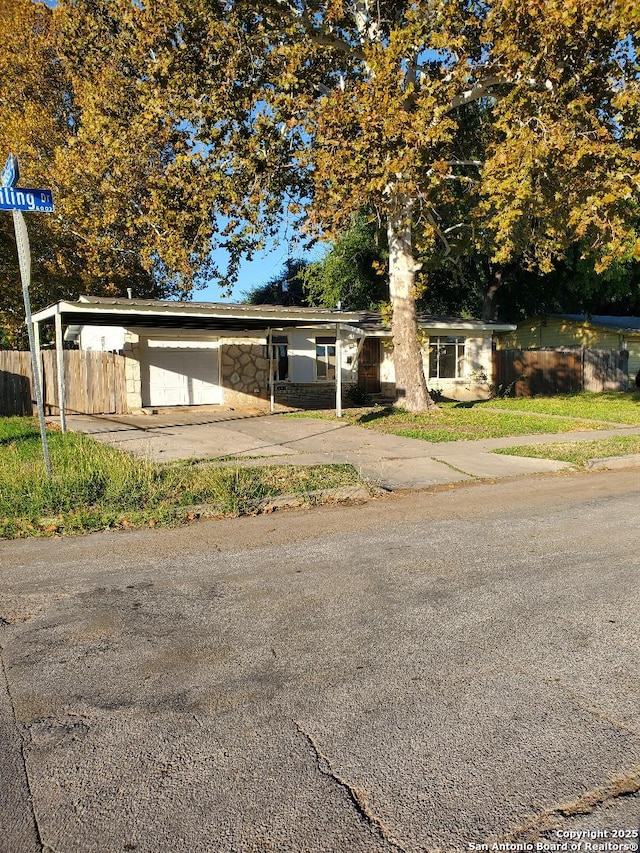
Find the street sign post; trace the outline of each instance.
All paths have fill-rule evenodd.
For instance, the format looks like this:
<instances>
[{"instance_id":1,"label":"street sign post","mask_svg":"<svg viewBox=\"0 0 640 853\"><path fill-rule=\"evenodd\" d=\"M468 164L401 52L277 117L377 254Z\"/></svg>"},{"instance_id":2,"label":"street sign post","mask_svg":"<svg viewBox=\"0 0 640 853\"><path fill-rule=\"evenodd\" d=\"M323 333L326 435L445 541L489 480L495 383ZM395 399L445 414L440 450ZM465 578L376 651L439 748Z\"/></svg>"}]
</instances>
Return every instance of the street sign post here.
<instances>
[{"instance_id":1,"label":"street sign post","mask_svg":"<svg viewBox=\"0 0 640 853\"><path fill-rule=\"evenodd\" d=\"M19 176L19 167L17 158L10 154L0 176L0 210L12 210L25 309L25 318L28 331L33 378L46 474L51 477L51 466L44 414L40 368L37 355L31 310L29 290L31 271L30 248L26 223L21 210L44 212L52 212L54 208L51 191L47 190L20 188L16 186Z\"/></svg>"}]
</instances>

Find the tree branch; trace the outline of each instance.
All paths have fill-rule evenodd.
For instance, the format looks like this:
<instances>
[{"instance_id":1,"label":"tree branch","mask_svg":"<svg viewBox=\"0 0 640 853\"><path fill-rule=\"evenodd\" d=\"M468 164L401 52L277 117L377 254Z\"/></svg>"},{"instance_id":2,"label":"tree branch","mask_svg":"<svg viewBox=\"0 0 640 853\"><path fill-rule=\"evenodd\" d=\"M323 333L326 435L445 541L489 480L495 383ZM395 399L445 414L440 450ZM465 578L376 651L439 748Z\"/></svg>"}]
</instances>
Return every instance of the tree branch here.
<instances>
[{"instance_id":1,"label":"tree branch","mask_svg":"<svg viewBox=\"0 0 640 853\"><path fill-rule=\"evenodd\" d=\"M318 28L314 26L306 8L299 9L292 3L287 0L274 0L274 5L278 7L280 11L286 10L292 18L300 22L306 34L315 44L332 48L346 55L348 55L360 60L364 60L364 53L356 47L345 40L340 38L330 31L325 28Z\"/></svg>"},{"instance_id":2,"label":"tree branch","mask_svg":"<svg viewBox=\"0 0 640 853\"><path fill-rule=\"evenodd\" d=\"M496 75L489 75L472 88L453 98L445 111L447 113L451 112L461 106L479 100L487 95L490 89L498 85L504 85L508 81Z\"/></svg>"},{"instance_id":3,"label":"tree branch","mask_svg":"<svg viewBox=\"0 0 640 853\"><path fill-rule=\"evenodd\" d=\"M360 50L346 41L325 30L321 30L313 27L310 22L304 25L305 33L311 41L318 45L332 48L344 54L363 61L364 59L364 53Z\"/></svg>"},{"instance_id":4,"label":"tree branch","mask_svg":"<svg viewBox=\"0 0 640 853\"><path fill-rule=\"evenodd\" d=\"M444 256L445 258L451 254L451 246L445 234L438 225L432 213L428 208L425 212L427 219L437 235L443 243L445 250Z\"/></svg>"}]
</instances>

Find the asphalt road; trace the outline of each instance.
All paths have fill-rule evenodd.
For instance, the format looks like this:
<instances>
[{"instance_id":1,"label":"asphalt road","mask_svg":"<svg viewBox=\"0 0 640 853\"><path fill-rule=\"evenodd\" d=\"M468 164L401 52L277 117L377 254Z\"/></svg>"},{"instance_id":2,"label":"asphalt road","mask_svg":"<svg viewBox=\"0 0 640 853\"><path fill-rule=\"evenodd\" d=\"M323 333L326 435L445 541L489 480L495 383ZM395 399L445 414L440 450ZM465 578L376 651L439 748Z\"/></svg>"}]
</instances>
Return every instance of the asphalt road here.
<instances>
[{"instance_id":1,"label":"asphalt road","mask_svg":"<svg viewBox=\"0 0 640 853\"><path fill-rule=\"evenodd\" d=\"M350 508L329 507L161 530L3 543L0 549L0 638L3 672L0 688L0 851L30 853L257 851L463 851L484 845L573 844L564 850L622 850L585 844L632 844L640 819L639 479L637 471L532 478L401 495Z\"/></svg>"}]
</instances>

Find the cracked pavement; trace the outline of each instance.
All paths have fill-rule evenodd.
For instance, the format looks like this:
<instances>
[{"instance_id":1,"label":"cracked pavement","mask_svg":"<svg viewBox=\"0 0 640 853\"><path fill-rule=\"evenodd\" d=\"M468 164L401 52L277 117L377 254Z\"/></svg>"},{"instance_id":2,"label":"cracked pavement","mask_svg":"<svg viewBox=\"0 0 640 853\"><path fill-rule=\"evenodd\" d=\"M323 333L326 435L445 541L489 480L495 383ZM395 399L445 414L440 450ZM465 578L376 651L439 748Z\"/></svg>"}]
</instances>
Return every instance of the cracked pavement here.
<instances>
[{"instance_id":1,"label":"cracked pavement","mask_svg":"<svg viewBox=\"0 0 640 853\"><path fill-rule=\"evenodd\" d=\"M263 851L412 851L465 851L472 844L558 840L558 832L616 829L637 832L640 816L640 696L638 476L634 471L555 476L397 495L360 506L322 508L158 530L98 534L86 537L6 542L0 546L0 641L4 679L0 679L0 852L7 853Z\"/></svg>"}]
</instances>

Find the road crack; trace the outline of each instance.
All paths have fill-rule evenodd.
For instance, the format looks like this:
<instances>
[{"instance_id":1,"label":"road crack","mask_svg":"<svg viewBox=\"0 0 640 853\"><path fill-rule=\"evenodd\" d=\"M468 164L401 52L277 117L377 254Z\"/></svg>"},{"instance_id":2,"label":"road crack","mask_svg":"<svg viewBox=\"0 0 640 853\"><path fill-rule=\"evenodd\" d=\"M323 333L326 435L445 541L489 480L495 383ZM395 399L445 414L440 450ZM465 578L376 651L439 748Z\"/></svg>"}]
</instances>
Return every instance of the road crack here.
<instances>
[{"instance_id":1,"label":"road crack","mask_svg":"<svg viewBox=\"0 0 640 853\"><path fill-rule=\"evenodd\" d=\"M26 784L28 792L28 806L32 819L33 826L37 842L44 853L54 850L43 841L38 818L36 811L30 776L28 769L25 751L25 741L20 727L18 723L14 702L10 687L8 675L4 659L4 649L0 646L0 663L5 688L9 701L11 710L12 720L20 742L20 755Z\"/></svg>"},{"instance_id":2,"label":"road crack","mask_svg":"<svg viewBox=\"0 0 640 853\"><path fill-rule=\"evenodd\" d=\"M543 811L530 821L522 826L517 827L510 833L492 841L503 842L514 842L519 840L534 841L543 832L559 828L564 820L573 816L591 814L597 808L621 797L632 796L640 792L640 768L611 778L607 784L593 789L581 795L575 800Z\"/></svg>"},{"instance_id":3,"label":"road crack","mask_svg":"<svg viewBox=\"0 0 640 853\"><path fill-rule=\"evenodd\" d=\"M409 849L401 840L394 836L390 829L372 810L369 804L364 790L353 785L338 773L334 768L330 758L324 753L313 736L303 728L299 721L294 721L299 733L305 737L315 756L317 766L319 771L332 779L347 792L348 796L360 817L387 843L394 848L405 853L409 853Z\"/></svg>"}]
</instances>

